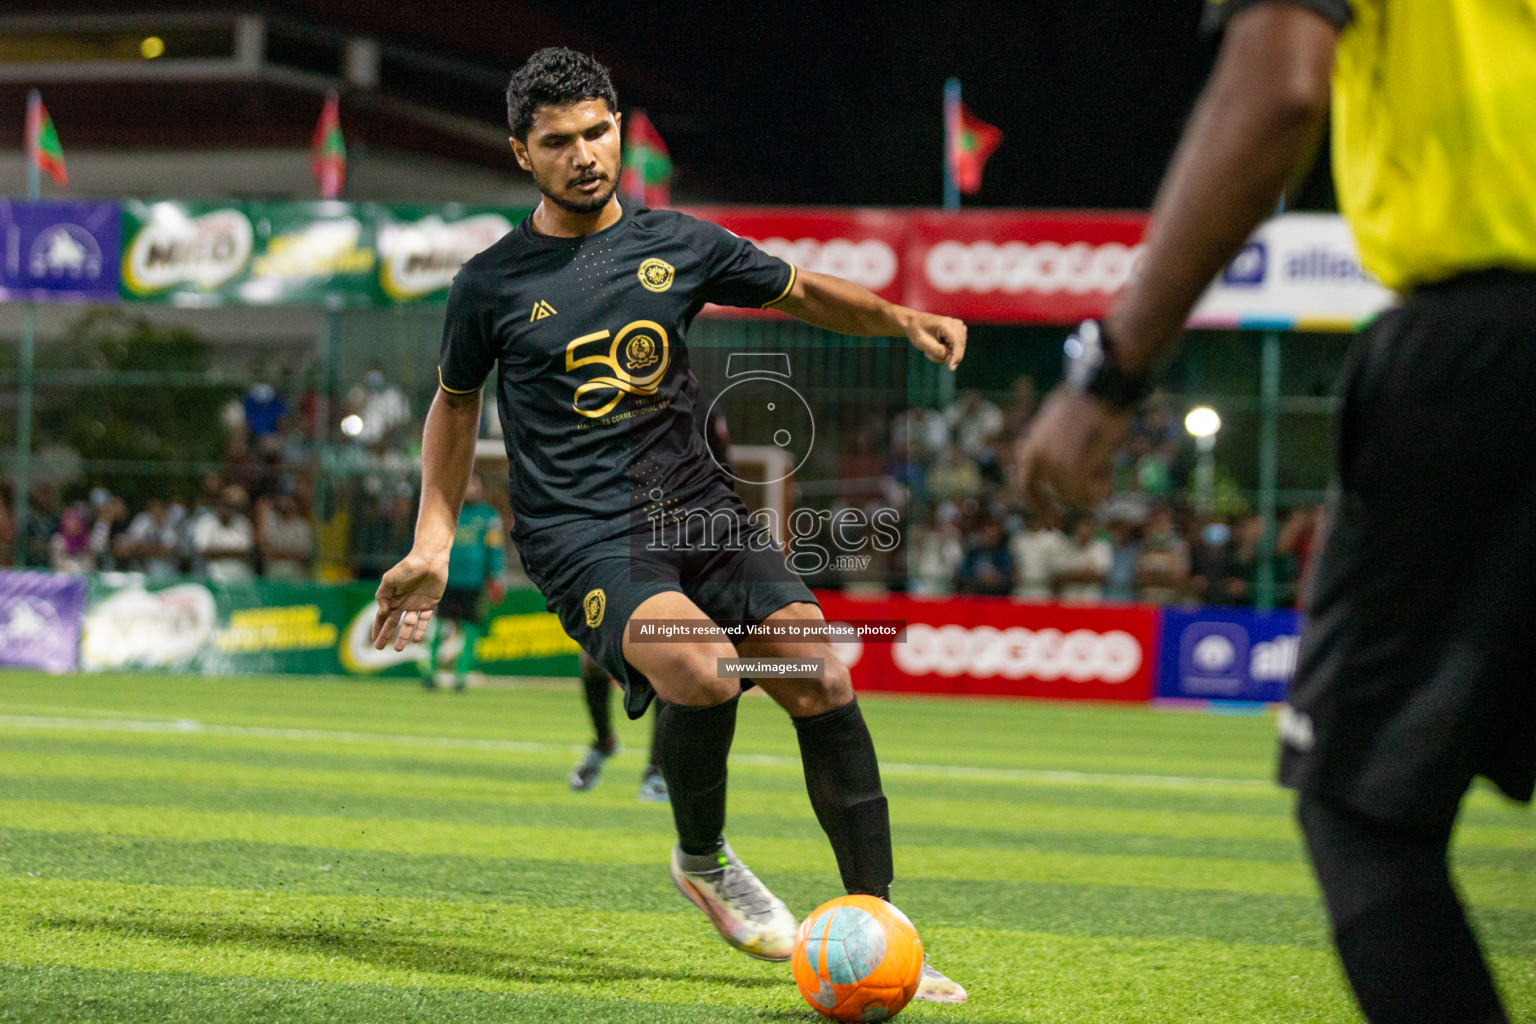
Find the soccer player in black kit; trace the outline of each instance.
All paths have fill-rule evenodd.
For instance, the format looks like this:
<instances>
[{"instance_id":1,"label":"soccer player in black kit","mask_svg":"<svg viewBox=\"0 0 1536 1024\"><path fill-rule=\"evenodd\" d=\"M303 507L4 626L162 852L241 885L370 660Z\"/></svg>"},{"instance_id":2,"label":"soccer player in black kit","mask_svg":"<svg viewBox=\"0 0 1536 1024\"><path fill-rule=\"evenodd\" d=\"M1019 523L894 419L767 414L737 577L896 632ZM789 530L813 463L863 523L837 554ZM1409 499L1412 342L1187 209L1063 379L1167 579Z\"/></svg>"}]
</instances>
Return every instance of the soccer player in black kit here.
<instances>
[{"instance_id":1,"label":"soccer player in black kit","mask_svg":"<svg viewBox=\"0 0 1536 1024\"><path fill-rule=\"evenodd\" d=\"M624 685L626 711L635 718L660 696L656 757L669 789L678 837L670 865L674 882L735 948L761 959L788 960L797 921L723 839L727 762L743 680L719 672L721 658L817 658L825 667L821 677L756 679L756 683L789 713L796 730L813 811L830 840L846 890L888 898L893 873L888 812L873 746L847 673L826 640L731 639L713 622L824 625L818 604L760 525L753 524L694 423L697 385L688 369L685 332L705 303L778 309L824 329L857 336L904 336L929 359L955 368L963 358L967 328L959 321L889 304L860 286L793 267L717 226L681 214L622 205L615 194L622 150L615 92L602 65L572 50L554 48L538 51L512 77L507 96L513 153L544 196L529 219L462 267L450 291L439 370L441 384L424 427L422 498L412 551L381 580L373 642L399 649L421 638L444 589L447 555L473 454L482 384L494 369L512 479L513 532L526 571L581 648ZM636 642L626 628L631 619L707 622L708 635L684 642ZM966 997L962 988L927 965L916 997L957 1003ZM746 543L714 543L707 528L723 516ZM658 544L652 527L661 521L677 526Z\"/></svg>"}]
</instances>

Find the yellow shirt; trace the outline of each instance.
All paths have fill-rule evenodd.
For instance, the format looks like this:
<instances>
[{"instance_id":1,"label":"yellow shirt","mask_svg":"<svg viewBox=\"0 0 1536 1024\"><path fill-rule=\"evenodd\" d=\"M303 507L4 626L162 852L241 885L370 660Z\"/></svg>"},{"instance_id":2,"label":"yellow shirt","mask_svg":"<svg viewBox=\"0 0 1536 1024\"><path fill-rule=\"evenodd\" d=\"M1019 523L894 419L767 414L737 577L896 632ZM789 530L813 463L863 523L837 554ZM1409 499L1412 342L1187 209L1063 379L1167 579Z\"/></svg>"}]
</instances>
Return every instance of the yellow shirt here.
<instances>
[{"instance_id":1,"label":"yellow shirt","mask_svg":"<svg viewBox=\"0 0 1536 1024\"><path fill-rule=\"evenodd\" d=\"M1536 269L1536 0L1346 0L1293 0L1318 11L1342 26L1333 76L1332 121L1333 167L1340 208L1354 231L1365 267L1389 287L1402 291L1467 271L1495 267ZM1242 0L1209 4L1207 22L1219 24L1252 3Z\"/></svg>"}]
</instances>

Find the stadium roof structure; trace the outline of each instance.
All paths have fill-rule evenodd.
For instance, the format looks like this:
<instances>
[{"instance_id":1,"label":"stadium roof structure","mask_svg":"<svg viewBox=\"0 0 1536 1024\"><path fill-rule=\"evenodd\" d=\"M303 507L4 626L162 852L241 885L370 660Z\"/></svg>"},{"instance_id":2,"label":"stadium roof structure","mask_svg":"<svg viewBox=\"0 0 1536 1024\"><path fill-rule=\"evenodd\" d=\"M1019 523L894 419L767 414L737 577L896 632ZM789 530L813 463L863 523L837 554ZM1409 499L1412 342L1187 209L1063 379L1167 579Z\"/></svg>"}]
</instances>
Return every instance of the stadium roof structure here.
<instances>
[{"instance_id":1,"label":"stadium roof structure","mask_svg":"<svg viewBox=\"0 0 1536 1024\"><path fill-rule=\"evenodd\" d=\"M500 174L503 187L532 191L508 156L504 92L510 67L538 46L560 42L590 43L581 32L526 4L477 0L456 6L453 18L434 17L424 6L364 2L346 4L319 2L296 6L297 14L197 10L0 16L0 110L21 109L28 88L42 88L70 152L306 150L325 93L340 90L345 135L352 152L415 154ZM639 81L648 96L666 97L681 110L694 105L688 91L652 68L629 67L621 56L613 69L621 81ZM19 149L21 121L0 116L0 150ZM242 181L232 189L245 195L263 191ZM273 185L273 195L295 192L291 182ZM396 194L368 198L430 198L434 196ZM119 170L109 181L132 177Z\"/></svg>"}]
</instances>

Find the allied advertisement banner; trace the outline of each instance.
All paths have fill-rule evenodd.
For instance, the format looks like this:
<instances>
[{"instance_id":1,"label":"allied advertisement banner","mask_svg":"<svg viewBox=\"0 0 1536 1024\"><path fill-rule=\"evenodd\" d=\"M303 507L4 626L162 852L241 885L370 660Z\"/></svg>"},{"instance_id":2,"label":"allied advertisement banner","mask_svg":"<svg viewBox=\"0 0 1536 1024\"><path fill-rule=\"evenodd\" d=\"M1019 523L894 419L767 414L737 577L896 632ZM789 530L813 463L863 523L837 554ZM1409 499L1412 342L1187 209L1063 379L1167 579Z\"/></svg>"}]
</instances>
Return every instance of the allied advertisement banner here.
<instances>
[{"instance_id":1,"label":"allied advertisement banner","mask_svg":"<svg viewBox=\"0 0 1536 1024\"><path fill-rule=\"evenodd\" d=\"M1220 275L1199 302L1190 320L1192 326L1351 331L1398 301L1397 295L1373 279L1362 267L1352 233L1342 217L1324 214L1285 214L1262 225Z\"/></svg>"},{"instance_id":2,"label":"allied advertisement banner","mask_svg":"<svg viewBox=\"0 0 1536 1024\"><path fill-rule=\"evenodd\" d=\"M856 690L934 694L1009 696L1146 702L1152 695L1158 648L1158 610L1143 606L1068 606L1023 604L1004 599L974 598L922 600L899 596L870 600L850 598L835 592L816 594L828 623L855 623L866 620L899 620L907 622L902 638L894 643L859 641L835 645L839 656L850 668Z\"/></svg>"},{"instance_id":3,"label":"allied advertisement banner","mask_svg":"<svg viewBox=\"0 0 1536 1024\"><path fill-rule=\"evenodd\" d=\"M864 286L889 301L904 302L905 277L901 263L909 216L895 211L866 209L811 209L732 207L710 207L685 210L691 215L719 225L804 270L836 276Z\"/></svg>"},{"instance_id":4,"label":"allied advertisement banner","mask_svg":"<svg viewBox=\"0 0 1536 1024\"><path fill-rule=\"evenodd\" d=\"M118 298L122 216L120 204L112 202L25 202L0 199L0 301L114 301Z\"/></svg>"},{"instance_id":5,"label":"allied advertisement banner","mask_svg":"<svg viewBox=\"0 0 1536 1024\"><path fill-rule=\"evenodd\" d=\"M38 669L57 674L75 669L87 586L82 578L53 572L0 570L0 665Z\"/></svg>"},{"instance_id":6,"label":"allied advertisement banner","mask_svg":"<svg viewBox=\"0 0 1536 1024\"><path fill-rule=\"evenodd\" d=\"M1160 698L1273 702L1282 701L1296 668L1301 618L1290 609L1261 613L1240 609L1204 608L1191 611L1170 608L1163 613L1163 639L1157 694Z\"/></svg>"},{"instance_id":7,"label":"allied advertisement banner","mask_svg":"<svg viewBox=\"0 0 1536 1024\"><path fill-rule=\"evenodd\" d=\"M1141 241L1147 218L1135 213L968 211L953 213L922 212L910 215L903 255L906 270L905 305L975 321L1013 323L1072 324L1086 318L1103 316L1130 278L1142 253Z\"/></svg>"}]
</instances>

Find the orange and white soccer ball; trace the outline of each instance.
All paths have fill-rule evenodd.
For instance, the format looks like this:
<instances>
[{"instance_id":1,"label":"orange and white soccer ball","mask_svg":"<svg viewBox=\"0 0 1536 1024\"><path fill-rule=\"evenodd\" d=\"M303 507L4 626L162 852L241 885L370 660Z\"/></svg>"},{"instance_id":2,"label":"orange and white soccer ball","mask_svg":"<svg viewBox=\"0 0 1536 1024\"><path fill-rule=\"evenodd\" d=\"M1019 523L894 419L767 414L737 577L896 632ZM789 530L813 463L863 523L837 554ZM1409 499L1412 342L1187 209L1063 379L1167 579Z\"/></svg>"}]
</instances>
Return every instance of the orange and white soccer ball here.
<instances>
[{"instance_id":1,"label":"orange and white soccer ball","mask_svg":"<svg viewBox=\"0 0 1536 1024\"><path fill-rule=\"evenodd\" d=\"M799 992L812 1007L828 1018L842 1022L886 1021L897 1014L910 1000L917 989L923 962L923 948L915 928L903 913L885 900L865 895L843 896L825 903L806 918L798 929L790 961Z\"/></svg>"}]
</instances>

